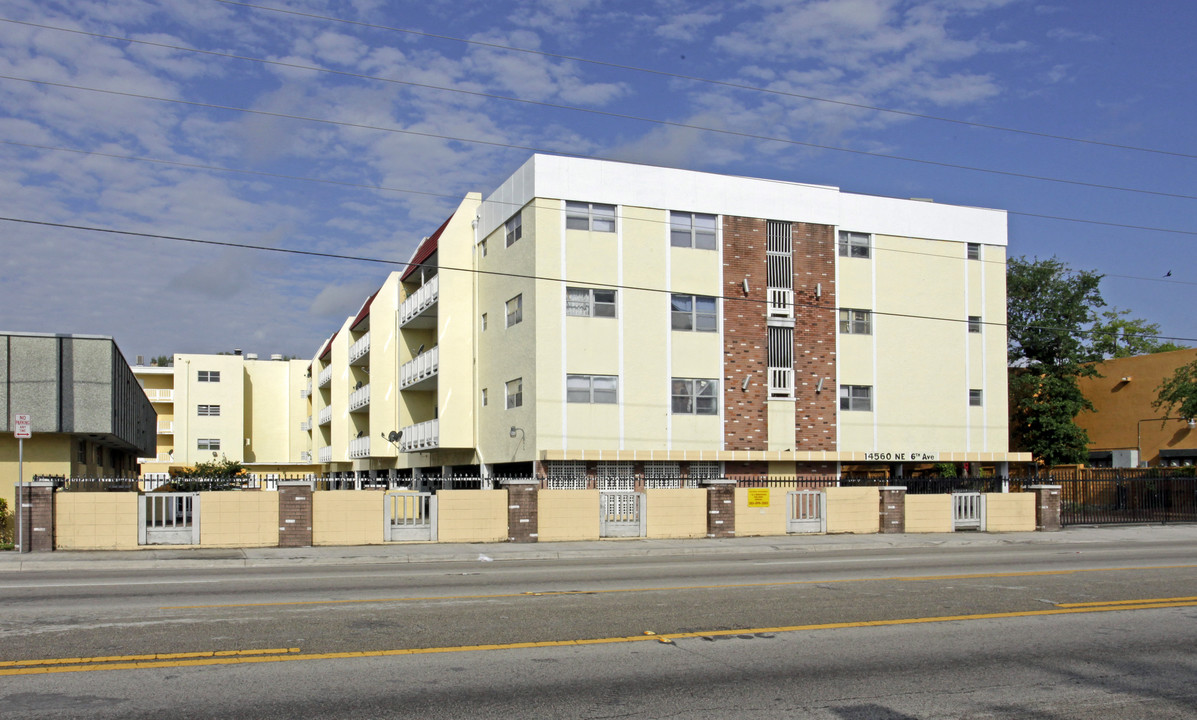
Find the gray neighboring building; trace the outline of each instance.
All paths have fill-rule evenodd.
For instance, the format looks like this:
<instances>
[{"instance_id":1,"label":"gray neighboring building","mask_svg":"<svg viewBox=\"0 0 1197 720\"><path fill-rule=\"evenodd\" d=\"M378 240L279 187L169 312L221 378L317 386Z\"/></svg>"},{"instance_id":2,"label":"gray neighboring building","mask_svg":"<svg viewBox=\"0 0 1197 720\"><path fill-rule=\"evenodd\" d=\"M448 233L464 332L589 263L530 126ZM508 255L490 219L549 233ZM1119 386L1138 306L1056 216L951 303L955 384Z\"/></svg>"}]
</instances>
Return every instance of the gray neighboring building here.
<instances>
[{"instance_id":1,"label":"gray neighboring building","mask_svg":"<svg viewBox=\"0 0 1197 720\"><path fill-rule=\"evenodd\" d=\"M84 335L0 332L0 432L0 496L12 501L17 480L17 446L13 423L15 414L31 415L33 438L24 442L25 480L39 473L80 477L138 477L138 457L154 455L157 415L125 358L111 337Z\"/></svg>"}]
</instances>

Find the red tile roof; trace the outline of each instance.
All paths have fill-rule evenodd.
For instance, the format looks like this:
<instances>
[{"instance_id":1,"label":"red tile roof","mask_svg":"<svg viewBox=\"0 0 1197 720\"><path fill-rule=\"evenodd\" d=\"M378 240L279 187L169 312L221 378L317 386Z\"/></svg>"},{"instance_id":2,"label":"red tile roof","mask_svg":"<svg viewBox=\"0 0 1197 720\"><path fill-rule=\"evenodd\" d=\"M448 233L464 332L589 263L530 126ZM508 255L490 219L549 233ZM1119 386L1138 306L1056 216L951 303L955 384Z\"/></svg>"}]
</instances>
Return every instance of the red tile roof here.
<instances>
[{"instance_id":1,"label":"red tile roof","mask_svg":"<svg viewBox=\"0 0 1197 720\"><path fill-rule=\"evenodd\" d=\"M452 215L430 236L422 241L409 261L408 266L401 277L402 281L406 281L411 274L437 250L439 238L452 218Z\"/></svg>"}]
</instances>

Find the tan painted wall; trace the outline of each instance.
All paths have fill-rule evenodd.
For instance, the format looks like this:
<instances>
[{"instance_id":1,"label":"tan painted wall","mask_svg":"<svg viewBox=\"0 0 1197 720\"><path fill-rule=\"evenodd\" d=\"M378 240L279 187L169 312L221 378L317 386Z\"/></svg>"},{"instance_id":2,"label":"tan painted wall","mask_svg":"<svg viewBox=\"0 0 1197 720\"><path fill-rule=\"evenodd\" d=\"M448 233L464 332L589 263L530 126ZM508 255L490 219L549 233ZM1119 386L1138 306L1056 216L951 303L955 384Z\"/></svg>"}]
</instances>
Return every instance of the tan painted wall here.
<instances>
[{"instance_id":1,"label":"tan painted wall","mask_svg":"<svg viewBox=\"0 0 1197 720\"><path fill-rule=\"evenodd\" d=\"M363 545L384 543L385 518L384 493L377 491L363 491L346 490L342 491L318 491L313 493L313 545Z\"/></svg>"},{"instance_id":2,"label":"tan painted wall","mask_svg":"<svg viewBox=\"0 0 1197 720\"><path fill-rule=\"evenodd\" d=\"M1033 492L1004 494L998 493L986 493L986 532L1032 532L1036 530L1035 511L1035 497Z\"/></svg>"},{"instance_id":3,"label":"tan painted wall","mask_svg":"<svg viewBox=\"0 0 1197 720\"><path fill-rule=\"evenodd\" d=\"M508 539L507 514L507 490L482 491L476 490L444 490L437 493L437 533L439 542L502 542Z\"/></svg>"},{"instance_id":4,"label":"tan painted wall","mask_svg":"<svg viewBox=\"0 0 1197 720\"><path fill-rule=\"evenodd\" d=\"M474 362L476 357L474 273L442 270L439 274L439 293L437 323L437 343L440 348L437 393L440 444L441 448L475 448L477 443L475 435L475 411L478 405L478 392L475 385ZM468 268L473 266L473 223L482 197L477 193L470 193L462 200L438 241L437 262L440 267Z\"/></svg>"},{"instance_id":5,"label":"tan painted wall","mask_svg":"<svg viewBox=\"0 0 1197 720\"><path fill-rule=\"evenodd\" d=\"M279 541L279 519L278 494L273 492L200 492L200 545L210 547L276 547Z\"/></svg>"},{"instance_id":6,"label":"tan painted wall","mask_svg":"<svg viewBox=\"0 0 1197 720\"><path fill-rule=\"evenodd\" d=\"M827 497L827 533L878 533L880 528L879 510L880 504L880 496L878 488L868 487L861 488L851 487L829 487L824 490Z\"/></svg>"},{"instance_id":7,"label":"tan painted wall","mask_svg":"<svg viewBox=\"0 0 1197 720\"><path fill-rule=\"evenodd\" d=\"M769 488L770 503L768 508L748 508L748 488L735 488L735 534L740 537L782 535L786 534L787 509L786 505L788 488Z\"/></svg>"},{"instance_id":8,"label":"tan painted wall","mask_svg":"<svg viewBox=\"0 0 1197 720\"><path fill-rule=\"evenodd\" d=\"M245 423L244 418L244 356L200 354L175 354L174 359L174 407L173 412L174 432L173 437L174 461L172 465L191 466L199 462L210 462L216 459L225 458L239 462L244 460ZM220 405L220 417L197 416L198 404ZM213 450L198 450L199 438L220 439L220 447L214 459ZM198 371L220 371L220 382L198 382Z\"/></svg>"},{"instance_id":9,"label":"tan painted wall","mask_svg":"<svg viewBox=\"0 0 1197 720\"><path fill-rule=\"evenodd\" d=\"M646 514L647 530L647 538L701 538L707 536L707 491L703 489L646 489L647 510Z\"/></svg>"},{"instance_id":10,"label":"tan painted wall","mask_svg":"<svg viewBox=\"0 0 1197 720\"><path fill-rule=\"evenodd\" d=\"M15 512L16 485L19 473L26 484L37 474L70 476L75 443L69 435L61 434L37 433L23 442L23 453L19 448L19 443L12 433L6 433L0 437L0 497L7 501L10 512ZM18 454L23 456L23 466L18 470Z\"/></svg>"},{"instance_id":11,"label":"tan painted wall","mask_svg":"<svg viewBox=\"0 0 1197 720\"><path fill-rule=\"evenodd\" d=\"M369 411L369 422L371 442L370 457L378 459L380 464L387 467L404 466L395 446L381 438L383 434L398 430L404 426L400 419L399 405L400 393L399 388L400 344L398 325L399 320L400 272L394 272L389 275L372 302L369 313L370 335L369 367L371 391L371 401Z\"/></svg>"},{"instance_id":12,"label":"tan painted wall","mask_svg":"<svg viewBox=\"0 0 1197 720\"><path fill-rule=\"evenodd\" d=\"M905 533L929 533L952 532L952 500L950 494L924 495L913 495L907 494L905 498Z\"/></svg>"},{"instance_id":13,"label":"tan painted wall","mask_svg":"<svg viewBox=\"0 0 1197 720\"><path fill-rule=\"evenodd\" d=\"M542 542L599 540L599 492L595 490L540 490L538 497L538 539Z\"/></svg>"},{"instance_id":14,"label":"tan painted wall","mask_svg":"<svg viewBox=\"0 0 1197 720\"><path fill-rule=\"evenodd\" d=\"M63 550L130 550L138 548L138 495L134 493L77 493L58 492L55 498L55 548Z\"/></svg>"}]
</instances>

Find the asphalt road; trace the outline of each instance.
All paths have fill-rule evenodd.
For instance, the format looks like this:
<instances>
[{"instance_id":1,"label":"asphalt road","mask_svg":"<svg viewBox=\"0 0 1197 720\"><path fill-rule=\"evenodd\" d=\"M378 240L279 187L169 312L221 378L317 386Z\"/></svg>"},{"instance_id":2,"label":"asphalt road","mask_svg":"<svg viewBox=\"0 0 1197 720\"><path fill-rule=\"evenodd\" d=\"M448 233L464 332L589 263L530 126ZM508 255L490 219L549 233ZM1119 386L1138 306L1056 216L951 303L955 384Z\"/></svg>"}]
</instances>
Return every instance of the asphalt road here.
<instances>
[{"instance_id":1,"label":"asphalt road","mask_svg":"<svg viewBox=\"0 0 1197 720\"><path fill-rule=\"evenodd\" d=\"M0 717L209 717L283 718L396 717L720 717L935 718L980 717L1197 717L1197 622L1197 548L1176 539L1153 542L843 550L817 553L781 548L703 556L222 568L21 572L0 576Z\"/></svg>"}]
</instances>

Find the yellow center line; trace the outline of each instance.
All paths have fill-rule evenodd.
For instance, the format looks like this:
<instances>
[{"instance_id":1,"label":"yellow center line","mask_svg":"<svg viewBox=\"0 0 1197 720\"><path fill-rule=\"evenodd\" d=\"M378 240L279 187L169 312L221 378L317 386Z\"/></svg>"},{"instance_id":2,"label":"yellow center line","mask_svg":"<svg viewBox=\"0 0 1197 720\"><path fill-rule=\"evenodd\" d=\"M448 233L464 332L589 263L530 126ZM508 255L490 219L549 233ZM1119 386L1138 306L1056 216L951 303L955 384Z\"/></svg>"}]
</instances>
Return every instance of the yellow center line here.
<instances>
[{"instance_id":1,"label":"yellow center line","mask_svg":"<svg viewBox=\"0 0 1197 720\"><path fill-rule=\"evenodd\" d=\"M300 652L300 648L276 648L272 649L255 649L220 651L207 651L176 653L161 653L138 655L64 658L21 661L0 661L0 667L21 667L39 665L53 665L99 663L132 662L218 657L241 657L257 655L275 655Z\"/></svg>"},{"instance_id":2,"label":"yellow center line","mask_svg":"<svg viewBox=\"0 0 1197 720\"><path fill-rule=\"evenodd\" d=\"M1191 596L1187 597L1163 598L1148 600L1097 601L1093 602L1075 603L1057 603L1056 606L1062 608L1073 608L1094 607L1112 605L1135 605L1153 603L1197 602L1197 596Z\"/></svg>"},{"instance_id":3,"label":"yellow center line","mask_svg":"<svg viewBox=\"0 0 1197 720\"><path fill-rule=\"evenodd\" d=\"M694 585L659 587L556 591L539 591L507 593L437 596L298 601L174 606L163 606L158 610L187 610L261 607L383 603L504 599L541 596L592 595L700 590L760 588L841 583L878 582L910 582L1064 575L1083 573L1129 571L1188 569L1197 568L1196 564L1177 565L1079 569L942 575L783 581L753 583Z\"/></svg>"},{"instance_id":4,"label":"yellow center line","mask_svg":"<svg viewBox=\"0 0 1197 720\"><path fill-rule=\"evenodd\" d=\"M1133 601L1114 601L1101 605L992 613L842 622L800 625L670 633L616 637L422 648L299 654L295 648L279 652L289 654L251 654L263 651L230 651L226 653L181 653L179 659L166 659L98 664L57 665L55 661L34 660L7 664L20 666L0 670L0 676L119 670L190 667L255 663L390 657L396 656L540 648L581 647L593 645L650 641L665 642L686 639L877 627L1074 614L1197 606L1197 599L1175 599L1164 598ZM81 663L103 659L80 659ZM191 660L181 656L199 655Z\"/></svg>"}]
</instances>

